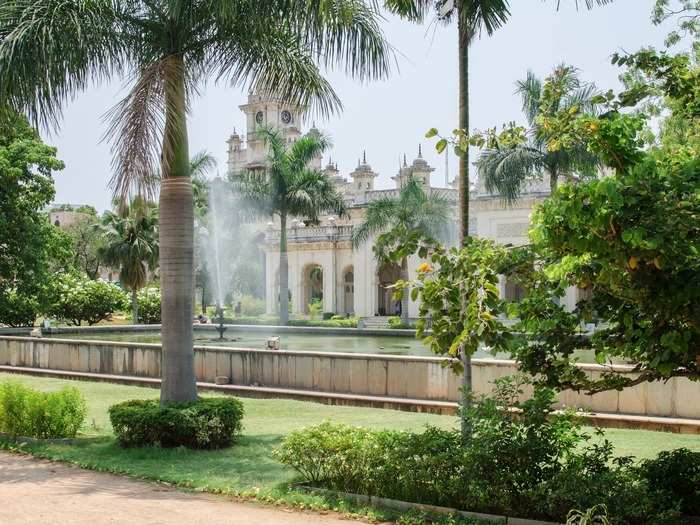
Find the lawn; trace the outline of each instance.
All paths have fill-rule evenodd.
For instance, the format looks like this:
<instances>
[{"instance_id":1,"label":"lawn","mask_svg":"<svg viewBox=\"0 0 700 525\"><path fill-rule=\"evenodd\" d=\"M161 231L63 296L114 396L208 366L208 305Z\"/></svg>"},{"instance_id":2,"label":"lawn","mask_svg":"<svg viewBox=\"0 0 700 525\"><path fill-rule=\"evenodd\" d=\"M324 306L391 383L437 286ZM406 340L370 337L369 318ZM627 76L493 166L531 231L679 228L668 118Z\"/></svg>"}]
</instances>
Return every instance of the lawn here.
<instances>
[{"instance_id":1,"label":"lawn","mask_svg":"<svg viewBox=\"0 0 700 525\"><path fill-rule=\"evenodd\" d=\"M243 399L246 411L243 436L236 446L222 451L196 451L180 449L122 449L115 443L106 411L111 404L129 399L158 397L158 390L110 384L41 378L0 373L0 381L12 379L42 390L54 390L67 385L76 386L85 396L89 409L82 437L73 445L45 444L24 446L25 451L45 457L66 461L94 469L124 473L134 476L163 481L189 488L241 495L255 495L264 499L281 499L286 502L298 497L303 505L317 505L287 491L284 485L294 479L294 472L277 463L271 455L271 451L289 431L328 420L369 427L419 430L427 424L448 428L457 424L456 418L452 417L387 410L334 406L287 400ZM700 451L700 436L642 431L610 429L605 434L615 446L618 455L632 455L640 458L653 456L662 450L684 447Z\"/></svg>"}]
</instances>

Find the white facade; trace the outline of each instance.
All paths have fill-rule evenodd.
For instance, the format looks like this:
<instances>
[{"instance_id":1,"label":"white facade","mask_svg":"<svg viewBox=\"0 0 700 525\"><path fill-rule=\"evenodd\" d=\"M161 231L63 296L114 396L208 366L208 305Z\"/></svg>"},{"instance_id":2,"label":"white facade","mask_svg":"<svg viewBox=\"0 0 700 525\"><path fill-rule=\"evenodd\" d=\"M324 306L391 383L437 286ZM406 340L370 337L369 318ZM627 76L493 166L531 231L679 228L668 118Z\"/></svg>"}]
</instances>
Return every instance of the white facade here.
<instances>
[{"instance_id":1,"label":"white facade","mask_svg":"<svg viewBox=\"0 0 700 525\"><path fill-rule=\"evenodd\" d=\"M378 175L367 161L365 154L347 178L342 176L336 164L329 163L324 170L345 197L348 210L348 217L325 216L319 224L309 225L297 219L288 224L289 289L293 313L306 313L313 298L322 300L324 312L370 317L397 314L398 305L391 299L392 291L386 287L399 279L398 269L380 265L373 254L371 241L354 250L350 241L353 228L362 223L367 204L378 197L395 194L411 176L422 183L428 191L440 193L456 206L458 192L452 188L435 188L431 186L431 173L435 170L423 159L419 148L417 157L409 164L405 157L394 179L397 189L374 190L374 181ZM526 242L531 210L548 195L549 182L544 180L525 189L521 199L512 207L505 207L498 196L488 194L482 184L471 190L470 233L506 244L520 245ZM246 143L235 132L229 140L228 169L233 176L243 170L264 168L266 153L264 144L253 131L260 124L277 126L289 142L294 141L302 135L297 124L303 114L297 109L289 108L281 101L251 95L249 102L241 107L247 118L248 131ZM265 241L266 263L266 304L268 314L275 314L278 308L279 280L279 224L269 223ZM517 290L502 279L501 293L517 300ZM413 257L409 262L409 276L414 279L420 259ZM409 317L418 317L418 304L409 302ZM565 300L573 306L576 294L572 292ZM314 167L320 170L321 158L314 160Z\"/></svg>"}]
</instances>

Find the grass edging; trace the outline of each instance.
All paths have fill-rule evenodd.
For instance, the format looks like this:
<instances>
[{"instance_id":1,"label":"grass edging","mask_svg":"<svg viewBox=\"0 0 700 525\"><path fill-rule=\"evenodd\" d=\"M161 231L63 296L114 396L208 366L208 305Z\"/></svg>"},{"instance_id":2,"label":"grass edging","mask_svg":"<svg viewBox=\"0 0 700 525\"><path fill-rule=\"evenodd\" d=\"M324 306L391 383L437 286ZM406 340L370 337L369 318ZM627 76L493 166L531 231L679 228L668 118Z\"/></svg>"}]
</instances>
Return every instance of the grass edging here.
<instances>
[{"instance_id":1,"label":"grass edging","mask_svg":"<svg viewBox=\"0 0 700 525\"><path fill-rule=\"evenodd\" d=\"M25 436L16 436L12 434L4 432L0 432L0 438L19 444L27 443L34 444L59 444L72 445L76 444L77 440L76 438L37 438Z\"/></svg>"},{"instance_id":2,"label":"grass edging","mask_svg":"<svg viewBox=\"0 0 700 525\"><path fill-rule=\"evenodd\" d=\"M0 435L0 449L10 453L19 454L72 466L86 470L127 477L135 480L162 485L172 489L193 493L207 493L222 496L236 502L254 502L279 508L300 511L309 511L321 514L336 513L350 520L361 520L371 523L387 522L404 523L412 525L489 525L486 521L459 515L467 520L455 522L443 513L427 511L416 514L417 508L404 510L383 506L375 499L372 503L360 501L331 491L312 493L306 490L300 490L300 485L295 483L285 483L273 489L225 490L212 487L197 487L187 482L171 481L165 478L146 476L134 473L125 468L104 467L91 462L72 461L31 446L53 444L49 441L32 438L28 441L19 442L6 435ZM70 445L79 444L82 439L76 439L71 443L58 443Z\"/></svg>"},{"instance_id":3,"label":"grass edging","mask_svg":"<svg viewBox=\"0 0 700 525\"><path fill-rule=\"evenodd\" d=\"M505 525L563 525L561 523L498 515L466 511L462 511L457 509L379 497L334 491L302 483L294 485L302 490L314 493L333 495L364 504L381 507L403 512L414 510L434 514L442 514L448 516L458 516Z\"/></svg>"}]
</instances>

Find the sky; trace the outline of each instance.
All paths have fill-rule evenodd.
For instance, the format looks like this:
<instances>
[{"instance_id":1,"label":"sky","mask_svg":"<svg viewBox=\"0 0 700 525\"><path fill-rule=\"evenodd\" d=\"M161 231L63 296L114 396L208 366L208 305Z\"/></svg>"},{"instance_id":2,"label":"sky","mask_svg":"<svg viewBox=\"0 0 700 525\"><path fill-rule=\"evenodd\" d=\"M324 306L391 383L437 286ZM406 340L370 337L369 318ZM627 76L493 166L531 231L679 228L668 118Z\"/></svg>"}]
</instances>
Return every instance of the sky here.
<instances>
[{"instance_id":1,"label":"sky","mask_svg":"<svg viewBox=\"0 0 700 525\"><path fill-rule=\"evenodd\" d=\"M375 188L393 188L391 177L397 172L400 158L405 152L409 161L416 157L419 142L423 145L423 156L436 170L431 181L438 186L445 184L445 160L435 152L433 139L424 139L425 132L433 126L447 134L457 126L457 38L455 25L414 25L388 15L381 25L396 54L394 71L388 80L361 83L337 72L328 75L344 106L342 113L325 120L316 119L316 126L332 138L333 147L324 160L331 156L345 177L352 171L365 150L368 162L379 175ZM655 27L649 22L653 0L616 0L613 4L587 11L582 5L577 12L574 0L562 0L560 10L556 11L556 0L511 0L511 19L491 37L483 36L470 47L471 129L485 129L514 120L523 122L519 99L514 93L514 83L530 70L542 77L562 62L578 67L582 80L593 81L603 90L619 88L618 68L609 63L614 51L635 51L644 46L662 46L665 35L672 27ZM101 211L110 207L111 196L107 185L111 172L110 144L101 140L106 127L102 115L126 93L129 86L119 79L80 93L66 106L60 131L44 134L45 141L58 148L58 155L67 167L55 175L57 203L91 204ZM237 108L247 96L242 87L210 83L202 91L202 96L193 103L189 124L190 153L207 150L217 158L222 176L226 165L226 140L236 127L240 133L244 125L243 113ZM450 179L456 174L456 157L449 159Z\"/></svg>"}]
</instances>

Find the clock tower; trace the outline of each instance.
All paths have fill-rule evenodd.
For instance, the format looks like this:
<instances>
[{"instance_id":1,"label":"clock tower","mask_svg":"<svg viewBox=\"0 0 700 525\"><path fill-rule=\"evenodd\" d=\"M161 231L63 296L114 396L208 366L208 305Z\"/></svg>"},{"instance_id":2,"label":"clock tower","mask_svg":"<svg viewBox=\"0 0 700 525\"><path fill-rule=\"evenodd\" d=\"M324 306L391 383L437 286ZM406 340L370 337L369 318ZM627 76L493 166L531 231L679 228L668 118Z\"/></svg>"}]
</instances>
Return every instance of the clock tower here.
<instances>
[{"instance_id":1,"label":"clock tower","mask_svg":"<svg viewBox=\"0 0 700 525\"><path fill-rule=\"evenodd\" d=\"M267 149L264 139L259 136L260 129L269 128L278 131L288 145L302 136L300 128L305 108L290 104L275 96L263 95L251 92L246 103L239 107L246 117L246 129L245 138L234 132L228 140L228 168L230 173L236 174L246 170L264 169L267 156Z\"/></svg>"}]
</instances>

